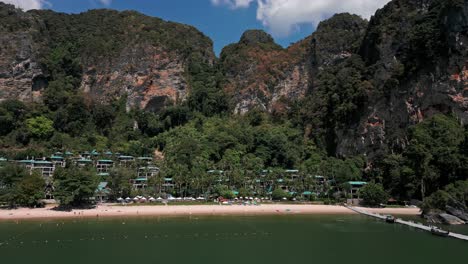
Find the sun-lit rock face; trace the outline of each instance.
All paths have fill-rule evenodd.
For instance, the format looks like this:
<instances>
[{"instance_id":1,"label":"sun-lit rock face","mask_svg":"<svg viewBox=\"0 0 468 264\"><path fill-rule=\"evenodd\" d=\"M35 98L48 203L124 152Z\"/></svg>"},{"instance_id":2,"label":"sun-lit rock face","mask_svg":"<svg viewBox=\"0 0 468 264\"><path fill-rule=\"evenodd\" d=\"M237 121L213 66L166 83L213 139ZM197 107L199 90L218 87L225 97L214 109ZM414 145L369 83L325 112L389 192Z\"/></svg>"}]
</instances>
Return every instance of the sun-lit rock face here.
<instances>
[{"instance_id":1,"label":"sun-lit rock face","mask_svg":"<svg viewBox=\"0 0 468 264\"><path fill-rule=\"evenodd\" d=\"M86 92L98 98L117 98L123 96L127 96L127 106L131 108L137 108L155 112L162 109L166 106L175 104L184 100L187 96L188 86L185 74L186 62L176 54L172 54L161 50L153 46L135 46L124 49L119 56L107 61L101 63L88 65L84 72L81 87Z\"/></svg>"},{"instance_id":2,"label":"sun-lit rock face","mask_svg":"<svg viewBox=\"0 0 468 264\"><path fill-rule=\"evenodd\" d=\"M0 3L0 30L2 34L0 38L0 100L15 98L24 101L40 101L43 92L47 87L52 75L44 62L55 48L72 45L82 70L80 89L97 101L109 101L126 96L128 108L137 108L153 111L157 111L167 106L179 103L186 99L190 89L188 68L194 55L200 60L212 65L215 60L211 40L192 27L145 16L135 12L120 12L109 10L95 10L77 15L60 14L50 11L36 11L24 12L11 6Z\"/></svg>"},{"instance_id":3,"label":"sun-lit rock face","mask_svg":"<svg viewBox=\"0 0 468 264\"><path fill-rule=\"evenodd\" d=\"M334 64L338 60L346 58L357 49L364 34L367 22L358 16L347 14L338 14L320 24L315 32L310 36L284 49L274 42L271 36L261 30L250 30L245 32L238 43L230 45L223 49L220 59L228 81L224 88L231 96L235 113L245 113L254 108L258 108L272 112L285 112L290 102L300 99L313 90L315 76L321 68Z\"/></svg>"},{"instance_id":4,"label":"sun-lit rock face","mask_svg":"<svg viewBox=\"0 0 468 264\"><path fill-rule=\"evenodd\" d=\"M286 49L284 49L275 43L270 35L260 30L249 30L244 33L238 43L230 45L224 48L221 54L220 62L223 68L227 81L224 87L225 91L230 95L231 102L234 106L234 113L243 114L254 108L270 111L273 111L283 105L282 101L288 101L302 98L305 94L309 86L309 71L307 57L308 41L304 41L297 43Z\"/></svg>"}]
</instances>

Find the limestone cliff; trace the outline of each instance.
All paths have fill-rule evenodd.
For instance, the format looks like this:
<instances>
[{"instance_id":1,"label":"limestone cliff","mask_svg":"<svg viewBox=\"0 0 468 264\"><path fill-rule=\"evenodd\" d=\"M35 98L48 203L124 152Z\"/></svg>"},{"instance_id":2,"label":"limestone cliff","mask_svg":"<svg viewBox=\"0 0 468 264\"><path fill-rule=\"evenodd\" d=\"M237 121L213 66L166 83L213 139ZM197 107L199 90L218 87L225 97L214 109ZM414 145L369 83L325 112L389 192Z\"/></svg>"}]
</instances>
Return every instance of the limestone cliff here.
<instances>
[{"instance_id":1,"label":"limestone cliff","mask_svg":"<svg viewBox=\"0 0 468 264\"><path fill-rule=\"evenodd\" d=\"M367 62L375 89L370 93L366 111L362 113L357 129L353 130L341 131L337 151L338 155L366 154L372 156L379 152L384 152L403 148L407 145L405 132L406 128L438 113L453 114L464 124L468 124L468 85L467 81L468 35L468 1L414 0L394 0L378 11L371 20L360 49L360 55Z\"/></svg>"},{"instance_id":2,"label":"limestone cliff","mask_svg":"<svg viewBox=\"0 0 468 264\"><path fill-rule=\"evenodd\" d=\"M14 98L26 101L40 100L43 92L51 78L52 71L45 62L58 49L66 48L76 56L82 70L80 89L99 101L107 101L126 96L128 107L135 107L152 111L156 111L167 105L171 105L184 100L190 88L190 75L187 70L195 59L212 65L215 58L210 40L193 27L146 16L132 11L119 12L110 10L95 10L75 15L62 14L49 11L36 11L24 12L7 5L0 3L0 33L0 99Z\"/></svg>"},{"instance_id":3,"label":"limestone cliff","mask_svg":"<svg viewBox=\"0 0 468 264\"><path fill-rule=\"evenodd\" d=\"M307 54L309 46L309 39L304 40L292 45L288 48L284 49L275 43L270 35L260 30L249 30L244 33L238 43L229 45L223 49L220 60L227 82L224 88L231 97L232 103L234 106L234 112L242 114L254 108L270 111L276 111L287 106L287 102L301 98L306 94L309 87L310 79L310 65Z\"/></svg>"}]
</instances>

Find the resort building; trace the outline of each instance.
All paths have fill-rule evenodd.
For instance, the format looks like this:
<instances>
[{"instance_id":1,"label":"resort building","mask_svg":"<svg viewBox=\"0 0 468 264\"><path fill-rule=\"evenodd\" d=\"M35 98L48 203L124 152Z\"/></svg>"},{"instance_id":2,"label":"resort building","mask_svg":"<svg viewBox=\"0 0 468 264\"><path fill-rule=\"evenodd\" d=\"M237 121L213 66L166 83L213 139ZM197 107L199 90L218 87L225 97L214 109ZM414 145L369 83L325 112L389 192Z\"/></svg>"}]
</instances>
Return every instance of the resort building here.
<instances>
[{"instance_id":1,"label":"resort building","mask_svg":"<svg viewBox=\"0 0 468 264\"><path fill-rule=\"evenodd\" d=\"M106 159L101 159L103 160L98 160L96 163L96 169L98 173L108 173L110 170L114 165L114 161Z\"/></svg>"},{"instance_id":2,"label":"resort building","mask_svg":"<svg viewBox=\"0 0 468 264\"><path fill-rule=\"evenodd\" d=\"M107 201L110 193L110 189L108 186L108 182L100 182L95 192L95 200L98 202L102 202Z\"/></svg>"},{"instance_id":3,"label":"resort building","mask_svg":"<svg viewBox=\"0 0 468 264\"><path fill-rule=\"evenodd\" d=\"M132 163L133 163L135 159L134 158L133 156L120 155L119 157L118 155L119 164L122 166L127 166Z\"/></svg>"},{"instance_id":4,"label":"resort building","mask_svg":"<svg viewBox=\"0 0 468 264\"><path fill-rule=\"evenodd\" d=\"M77 166L80 167L91 166L93 163L91 159L85 158L82 157L82 158L77 159L74 161Z\"/></svg>"},{"instance_id":5,"label":"resort building","mask_svg":"<svg viewBox=\"0 0 468 264\"><path fill-rule=\"evenodd\" d=\"M164 191L166 192L174 188L175 185L172 178L164 178L164 180L162 186Z\"/></svg>"},{"instance_id":6,"label":"resort building","mask_svg":"<svg viewBox=\"0 0 468 264\"><path fill-rule=\"evenodd\" d=\"M138 170L137 178L133 180L132 179L133 188L138 189L142 189L146 188L148 184L148 180L153 177L154 177L159 174L160 170L158 167L154 166L148 166L144 167L140 167Z\"/></svg>"},{"instance_id":7,"label":"resort building","mask_svg":"<svg viewBox=\"0 0 468 264\"><path fill-rule=\"evenodd\" d=\"M19 164L25 168L31 173L34 171L38 171L46 180L47 181L52 178L53 174L55 170L55 164L52 162L44 160L22 160L18 161L18 165Z\"/></svg>"},{"instance_id":8,"label":"resort building","mask_svg":"<svg viewBox=\"0 0 468 264\"><path fill-rule=\"evenodd\" d=\"M153 161L153 158L151 157L138 157L137 160L138 164L143 165L151 165Z\"/></svg>"},{"instance_id":9,"label":"resort building","mask_svg":"<svg viewBox=\"0 0 468 264\"><path fill-rule=\"evenodd\" d=\"M46 180L46 182L51 182L55 169L55 165L53 162L44 160L39 160L41 161L35 161L33 162L33 166L31 167L31 171L39 171L41 174Z\"/></svg>"},{"instance_id":10,"label":"resort building","mask_svg":"<svg viewBox=\"0 0 468 264\"><path fill-rule=\"evenodd\" d=\"M55 167L64 167L66 166L66 162L64 158L63 157L56 154L57 155L52 155L51 158L50 157L52 163L54 163Z\"/></svg>"},{"instance_id":11,"label":"resort building","mask_svg":"<svg viewBox=\"0 0 468 264\"><path fill-rule=\"evenodd\" d=\"M351 197L354 199L356 198L359 199L359 190L367 184L367 182L361 181L349 181L348 183L350 186Z\"/></svg>"}]
</instances>

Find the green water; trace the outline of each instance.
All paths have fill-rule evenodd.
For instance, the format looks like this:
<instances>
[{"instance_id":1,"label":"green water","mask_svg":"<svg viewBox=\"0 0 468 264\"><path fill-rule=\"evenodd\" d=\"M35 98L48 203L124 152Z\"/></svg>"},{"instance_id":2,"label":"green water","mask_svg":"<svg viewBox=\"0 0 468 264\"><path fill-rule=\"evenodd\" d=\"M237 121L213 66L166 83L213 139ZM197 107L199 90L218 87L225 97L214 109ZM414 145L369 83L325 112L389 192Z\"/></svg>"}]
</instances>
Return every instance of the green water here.
<instances>
[{"instance_id":1,"label":"green water","mask_svg":"<svg viewBox=\"0 0 468 264\"><path fill-rule=\"evenodd\" d=\"M0 222L0 263L68 263L130 263L134 264L145 263L284 263L420 263L468 263L468 242L436 237L429 234L398 225L393 225L360 216L283 216L241 217L228 216L218 217L162 218L62 221ZM458 227L456 231L468 233L467 227Z\"/></svg>"}]
</instances>

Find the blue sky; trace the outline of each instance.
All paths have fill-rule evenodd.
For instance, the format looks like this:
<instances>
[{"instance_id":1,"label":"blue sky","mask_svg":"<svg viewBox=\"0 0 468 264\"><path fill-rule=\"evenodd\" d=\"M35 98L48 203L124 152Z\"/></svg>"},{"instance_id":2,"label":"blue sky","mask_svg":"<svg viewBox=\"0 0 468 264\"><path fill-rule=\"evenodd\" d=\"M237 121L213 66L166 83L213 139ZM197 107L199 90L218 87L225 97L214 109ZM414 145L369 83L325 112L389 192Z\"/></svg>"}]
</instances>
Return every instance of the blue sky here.
<instances>
[{"instance_id":1,"label":"blue sky","mask_svg":"<svg viewBox=\"0 0 468 264\"><path fill-rule=\"evenodd\" d=\"M376 9L382 6L390 0L0 0L0 1L12 3L24 9L31 9L46 8L65 13L77 13L96 8L110 8L120 10L136 10L148 15L162 18L168 20L193 25L213 40L215 52L218 54L224 46L238 41L243 32L248 29L262 29L272 34L277 43L285 47L311 34L319 22L338 12L348 12L355 13L367 18L374 13Z\"/></svg>"}]
</instances>

